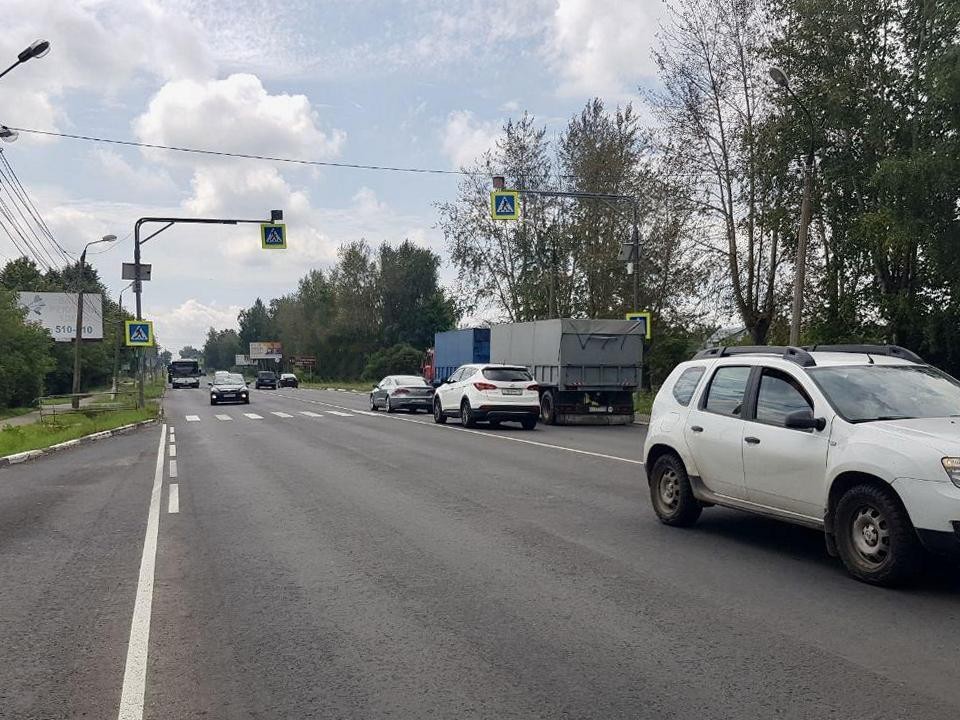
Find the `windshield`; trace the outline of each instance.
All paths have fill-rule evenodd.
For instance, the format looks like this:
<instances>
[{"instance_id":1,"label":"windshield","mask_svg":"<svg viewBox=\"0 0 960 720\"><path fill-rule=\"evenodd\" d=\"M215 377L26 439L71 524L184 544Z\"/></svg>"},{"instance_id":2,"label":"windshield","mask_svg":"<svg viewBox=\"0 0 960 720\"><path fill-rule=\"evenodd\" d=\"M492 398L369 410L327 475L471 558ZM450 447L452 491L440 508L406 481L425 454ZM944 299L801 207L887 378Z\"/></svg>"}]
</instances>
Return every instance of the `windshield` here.
<instances>
[{"instance_id":1,"label":"windshield","mask_svg":"<svg viewBox=\"0 0 960 720\"><path fill-rule=\"evenodd\" d=\"M849 422L864 422L877 420L955 416L960 414L960 382L931 366L901 365L859 365L810 368L808 372L840 415Z\"/></svg>"},{"instance_id":2,"label":"windshield","mask_svg":"<svg viewBox=\"0 0 960 720\"><path fill-rule=\"evenodd\" d=\"M197 361L173 361L169 366L170 375L185 376L199 374L199 365Z\"/></svg>"},{"instance_id":3,"label":"windshield","mask_svg":"<svg viewBox=\"0 0 960 720\"><path fill-rule=\"evenodd\" d=\"M528 381L532 380L531 374L524 368L487 368L482 371L483 376L489 380L507 382Z\"/></svg>"},{"instance_id":4,"label":"windshield","mask_svg":"<svg viewBox=\"0 0 960 720\"><path fill-rule=\"evenodd\" d=\"M215 384L222 385L245 384L245 380L241 374L225 374L223 375L218 375L215 379Z\"/></svg>"},{"instance_id":5,"label":"windshield","mask_svg":"<svg viewBox=\"0 0 960 720\"><path fill-rule=\"evenodd\" d=\"M426 386L427 384L423 378L418 376L398 376L394 378L396 384L400 386Z\"/></svg>"}]
</instances>

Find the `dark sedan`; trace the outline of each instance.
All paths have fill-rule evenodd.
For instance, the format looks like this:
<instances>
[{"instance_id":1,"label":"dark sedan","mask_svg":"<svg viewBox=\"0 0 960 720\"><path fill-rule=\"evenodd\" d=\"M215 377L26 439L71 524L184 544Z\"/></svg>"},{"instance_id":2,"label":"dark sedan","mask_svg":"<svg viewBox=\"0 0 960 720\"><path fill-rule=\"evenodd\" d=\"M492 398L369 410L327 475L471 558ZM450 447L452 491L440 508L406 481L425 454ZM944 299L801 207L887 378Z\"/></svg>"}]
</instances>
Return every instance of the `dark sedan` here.
<instances>
[{"instance_id":1,"label":"dark sedan","mask_svg":"<svg viewBox=\"0 0 960 720\"><path fill-rule=\"evenodd\" d=\"M279 380L279 387L287 387L298 388L299 384L299 381L295 374L291 373L281 373Z\"/></svg>"},{"instance_id":2,"label":"dark sedan","mask_svg":"<svg viewBox=\"0 0 960 720\"><path fill-rule=\"evenodd\" d=\"M381 408L390 413L401 408L415 413L420 410L431 411L434 391L432 386L422 377L409 375L386 376L372 391L370 395L370 409L376 411Z\"/></svg>"},{"instance_id":3,"label":"dark sedan","mask_svg":"<svg viewBox=\"0 0 960 720\"><path fill-rule=\"evenodd\" d=\"M246 381L242 375L230 373L218 373L215 377L214 381L210 383L210 405L216 405L222 403L240 403L249 404L249 393Z\"/></svg>"},{"instance_id":4,"label":"dark sedan","mask_svg":"<svg viewBox=\"0 0 960 720\"><path fill-rule=\"evenodd\" d=\"M278 379L276 373L272 371L259 371L256 376L255 385L256 389L266 388L277 389L278 387Z\"/></svg>"}]
</instances>

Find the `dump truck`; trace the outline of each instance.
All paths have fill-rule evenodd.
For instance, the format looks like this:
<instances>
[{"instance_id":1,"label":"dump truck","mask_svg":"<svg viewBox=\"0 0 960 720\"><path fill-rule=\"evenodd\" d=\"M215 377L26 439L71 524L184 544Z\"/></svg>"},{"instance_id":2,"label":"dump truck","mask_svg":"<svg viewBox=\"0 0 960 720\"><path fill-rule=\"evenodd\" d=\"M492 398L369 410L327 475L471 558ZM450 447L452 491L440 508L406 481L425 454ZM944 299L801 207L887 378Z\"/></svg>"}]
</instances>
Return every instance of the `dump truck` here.
<instances>
[{"instance_id":1,"label":"dump truck","mask_svg":"<svg viewBox=\"0 0 960 720\"><path fill-rule=\"evenodd\" d=\"M490 363L526 366L538 382L542 422L549 424L628 424L634 421L633 395L640 385L645 329L642 323L633 320L560 318L556 319L496 325L491 328L490 345Z\"/></svg>"}]
</instances>

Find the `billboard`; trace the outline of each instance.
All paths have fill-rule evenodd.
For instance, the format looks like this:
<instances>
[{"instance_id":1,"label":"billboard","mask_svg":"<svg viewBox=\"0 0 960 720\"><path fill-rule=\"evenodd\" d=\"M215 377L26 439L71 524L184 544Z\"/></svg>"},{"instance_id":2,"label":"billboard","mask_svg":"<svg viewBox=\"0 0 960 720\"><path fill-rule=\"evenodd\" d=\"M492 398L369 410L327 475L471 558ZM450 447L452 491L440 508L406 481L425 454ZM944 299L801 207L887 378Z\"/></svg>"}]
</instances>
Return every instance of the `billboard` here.
<instances>
[{"instance_id":1,"label":"billboard","mask_svg":"<svg viewBox=\"0 0 960 720\"><path fill-rule=\"evenodd\" d=\"M235 366L246 366L252 364L249 358L245 355L239 354L235 354Z\"/></svg>"},{"instance_id":2,"label":"billboard","mask_svg":"<svg viewBox=\"0 0 960 720\"><path fill-rule=\"evenodd\" d=\"M68 342L74 340L76 335L77 293L22 292L18 292L19 305L27 310L26 320L39 324L49 331L54 340L60 342ZM103 340L102 298L100 294L85 294L83 296L84 307L82 336L84 340Z\"/></svg>"},{"instance_id":3,"label":"billboard","mask_svg":"<svg viewBox=\"0 0 960 720\"><path fill-rule=\"evenodd\" d=\"M279 360L282 356L282 347L280 342L274 341L267 342L250 342L249 357L252 360Z\"/></svg>"}]
</instances>

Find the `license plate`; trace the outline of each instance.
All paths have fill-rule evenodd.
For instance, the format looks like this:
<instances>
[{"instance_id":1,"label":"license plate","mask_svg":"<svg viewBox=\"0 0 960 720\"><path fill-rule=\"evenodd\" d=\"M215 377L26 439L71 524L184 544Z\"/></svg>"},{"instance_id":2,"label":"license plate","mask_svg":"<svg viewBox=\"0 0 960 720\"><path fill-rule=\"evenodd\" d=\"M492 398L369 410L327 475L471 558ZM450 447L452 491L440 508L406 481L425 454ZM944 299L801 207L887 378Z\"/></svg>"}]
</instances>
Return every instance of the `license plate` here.
<instances>
[{"instance_id":1,"label":"license plate","mask_svg":"<svg viewBox=\"0 0 960 720\"><path fill-rule=\"evenodd\" d=\"M235 396L235 394L231 393L225 393L221 396L224 398L234 398Z\"/></svg>"},{"instance_id":2,"label":"license plate","mask_svg":"<svg viewBox=\"0 0 960 720\"><path fill-rule=\"evenodd\" d=\"M523 390L519 389L506 388L502 390L502 394L507 395L521 395Z\"/></svg>"},{"instance_id":3,"label":"license plate","mask_svg":"<svg viewBox=\"0 0 960 720\"><path fill-rule=\"evenodd\" d=\"M609 407L603 406L590 406L588 409L589 412L594 413L609 413Z\"/></svg>"}]
</instances>

